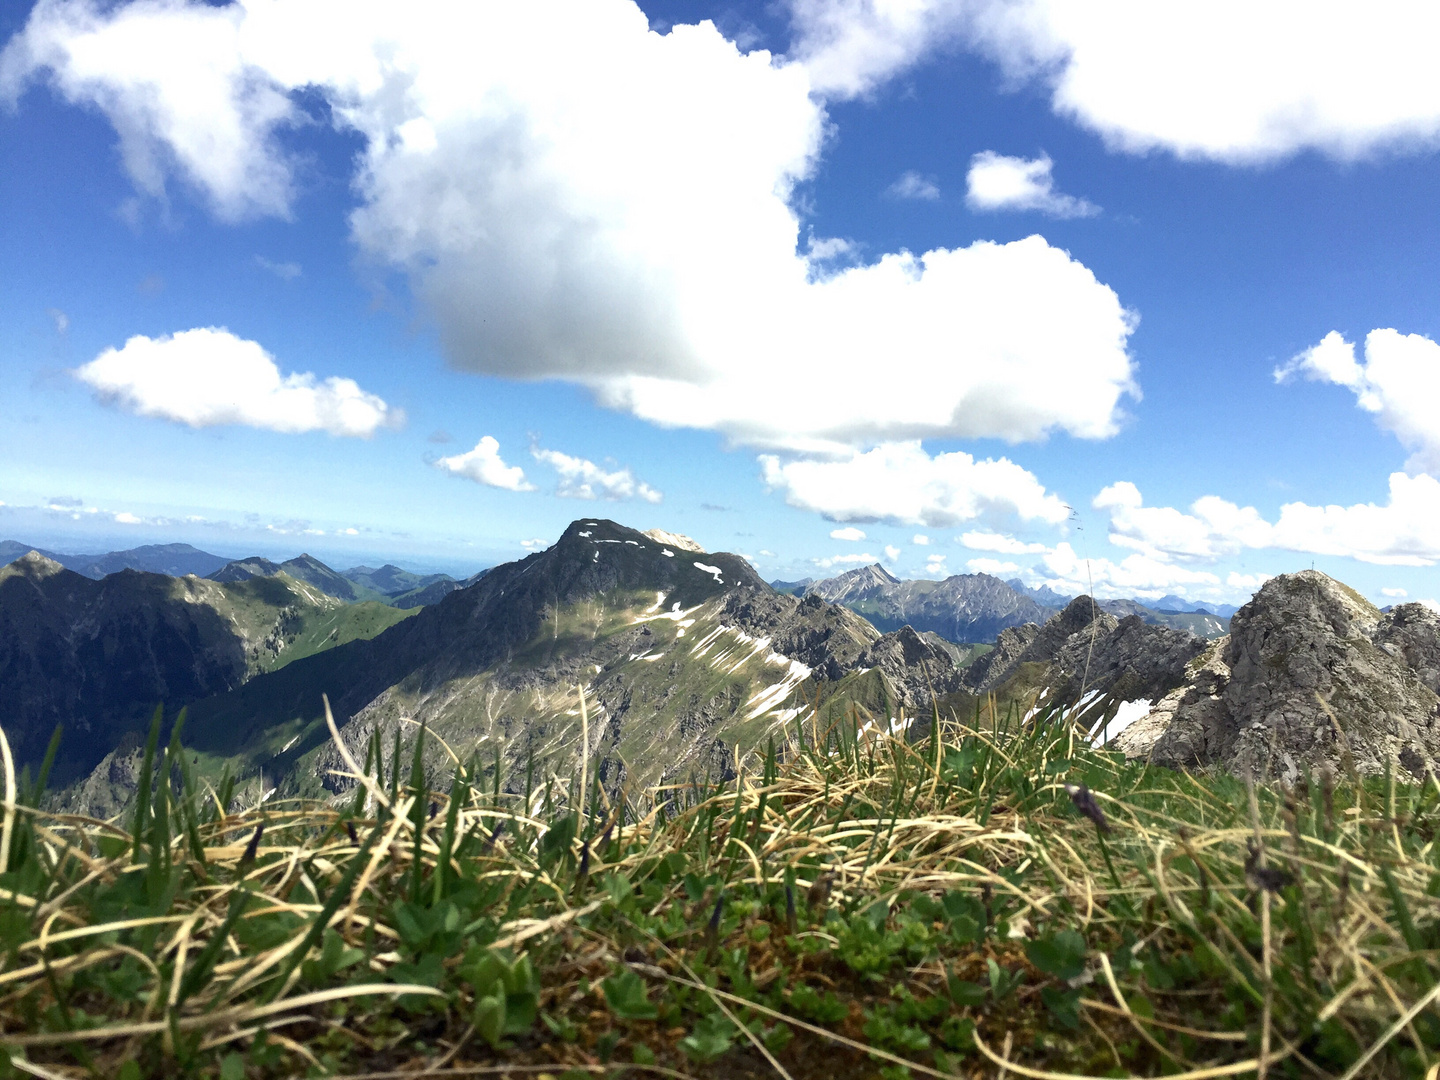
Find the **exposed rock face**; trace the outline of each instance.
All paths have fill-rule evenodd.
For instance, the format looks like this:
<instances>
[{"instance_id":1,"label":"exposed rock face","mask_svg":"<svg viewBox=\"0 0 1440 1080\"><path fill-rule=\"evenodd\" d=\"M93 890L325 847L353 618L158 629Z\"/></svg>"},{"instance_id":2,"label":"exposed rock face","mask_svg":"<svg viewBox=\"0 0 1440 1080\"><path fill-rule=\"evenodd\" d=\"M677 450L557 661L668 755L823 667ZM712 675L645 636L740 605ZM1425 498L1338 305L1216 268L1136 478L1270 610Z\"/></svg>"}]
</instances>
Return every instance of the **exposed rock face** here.
<instances>
[{"instance_id":1,"label":"exposed rock face","mask_svg":"<svg viewBox=\"0 0 1440 1080\"><path fill-rule=\"evenodd\" d=\"M1069 647L1070 666L1063 669L1061 676L1067 679L1074 667L1076 653L1081 666L1092 643L1113 632L1119 623L1115 618L1100 611L1089 596L1081 596L1070 602L1062 612L1035 628L1021 627L1001 636L994 651L976 661L967 674L967 683L980 692L988 692L1010 679L1023 663L1051 664Z\"/></svg>"},{"instance_id":2,"label":"exposed rock face","mask_svg":"<svg viewBox=\"0 0 1440 1080\"><path fill-rule=\"evenodd\" d=\"M1424 684L1431 690L1440 695L1440 614L1422 604L1410 603L1397 606L1384 616L1373 636L1375 643L1390 656L1414 670Z\"/></svg>"},{"instance_id":3,"label":"exposed rock face","mask_svg":"<svg viewBox=\"0 0 1440 1080\"><path fill-rule=\"evenodd\" d=\"M918 632L908 626L879 638L859 659L860 666L882 670L896 692L897 702L907 713L913 715L929 708L935 698L964 688L964 672L960 665L962 653L955 645L935 634Z\"/></svg>"},{"instance_id":4,"label":"exposed rock face","mask_svg":"<svg viewBox=\"0 0 1440 1080\"><path fill-rule=\"evenodd\" d=\"M1071 673L1059 691L1064 700L1073 700L1088 690L1100 690L1120 700L1154 700L1185 681L1188 663L1206 650L1207 642L1193 633L1145 623L1138 614L1122 618L1108 633L1097 634L1092 647L1088 631L1083 630L1069 638L1053 660L1053 668Z\"/></svg>"},{"instance_id":5,"label":"exposed rock face","mask_svg":"<svg viewBox=\"0 0 1440 1080\"><path fill-rule=\"evenodd\" d=\"M1387 618L1351 589L1321 573L1308 571L1273 578L1233 617L1231 633L1190 665L1186 682L1116 740L1130 757L1145 757L1158 764L1190 768L1214 764L1233 772L1294 782L1306 766L1345 769L1347 755L1360 773L1380 773L1393 760L1420 774L1440 757L1440 700L1431 686L1440 667L1440 619L1406 604Z\"/></svg>"}]
</instances>

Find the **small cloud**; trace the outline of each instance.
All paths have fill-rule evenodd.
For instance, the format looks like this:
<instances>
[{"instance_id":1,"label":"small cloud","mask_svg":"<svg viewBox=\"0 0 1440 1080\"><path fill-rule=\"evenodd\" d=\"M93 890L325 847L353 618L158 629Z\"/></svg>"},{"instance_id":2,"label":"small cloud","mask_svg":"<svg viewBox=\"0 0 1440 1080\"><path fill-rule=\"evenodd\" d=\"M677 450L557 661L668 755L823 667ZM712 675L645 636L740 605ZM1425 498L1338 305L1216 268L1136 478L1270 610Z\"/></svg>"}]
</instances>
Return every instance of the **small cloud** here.
<instances>
[{"instance_id":1,"label":"small cloud","mask_svg":"<svg viewBox=\"0 0 1440 1080\"><path fill-rule=\"evenodd\" d=\"M133 525L142 523L140 518L128 512L120 512L113 515L113 519L116 523Z\"/></svg>"},{"instance_id":2,"label":"small cloud","mask_svg":"<svg viewBox=\"0 0 1440 1080\"><path fill-rule=\"evenodd\" d=\"M615 501L636 498L657 504L663 500L663 494L637 478L628 467L607 471L589 460L534 446L530 452L535 459L555 469L560 478L554 493L558 496L591 500L599 498Z\"/></svg>"},{"instance_id":3,"label":"small cloud","mask_svg":"<svg viewBox=\"0 0 1440 1080\"><path fill-rule=\"evenodd\" d=\"M1038 211L1057 218L1089 217L1099 213L1101 208L1085 200L1055 191L1051 171L1054 163L1046 154L1032 160L985 151L973 156L968 174L966 203L973 211Z\"/></svg>"},{"instance_id":4,"label":"small cloud","mask_svg":"<svg viewBox=\"0 0 1440 1080\"><path fill-rule=\"evenodd\" d=\"M887 545L884 549L886 560L891 563L895 563L899 558L901 554L901 548L891 545Z\"/></svg>"},{"instance_id":5,"label":"small cloud","mask_svg":"<svg viewBox=\"0 0 1440 1080\"><path fill-rule=\"evenodd\" d=\"M912 544L919 546L928 546L931 542L930 537L924 534L915 534L912 539Z\"/></svg>"},{"instance_id":6,"label":"small cloud","mask_svg":"<svg viewBox=\"0 0 1440 1080\"><path fill-rule=\"evenodd\" d=\"M940 198L940 191L933 179L923 176L914 170L905 172L885 190L885 195L897 199L934 201Z\"/></svg>"},{"instance_id":7,"label":"small cloud","mask_svg":"<svg viewBox=\"0 0 1440 1080\"><path fill-rule=\"evenodd\" d=\"M1044 544L1023 542L1011 536L992 532L980 531L971 531L963 534L960 538L962 544L971 549L1011 555L1030 554L1043 554L1049 550Z\"/></svg>"},{"instance_id":8,"label":"small cloud","mask_svg":"<svg viewBox=\"0 0 1440 1080\"><path fill-rule=\"evenodd\" d=\"M427 442L434 444L448 444L454 441L454 437L447 431L443 429L437 429L430 434L427 438Z\"/></svg>"},{"instance_id":9,"label":"small cloud","mask_svg":"<svg viewBox=\"0 0 1440 1080\"><path fill-rule=\"evenodd\" d=\"M69 325L69 317L64 311L57 308L47 309L47 315L53 320L57 334L62 336L66 335Z\"/></svg>"},{"instance_id":10,"label":"small cloud","mask_svg":"<svg viewBox=\"0 0 1440 1080\"><path fill-rule=\"evenodd\" d=\"M731 512L732 509L724 506L707 502L703 502L699 505L701 509L712 512Z\"/></svg>"},{"instance_id":11,"label":"small cloud","mask_svg":"<svg viewBox=\"0 0 1440 1080\"><path fill-rule=\"evenodd\" d=\"M855 250L855 245L852 241L838 237L824 238L818 238L811 236L808 243L808 256L813 261L822 261L839 258L851 255Z\"/></svg>"},{"instance_id":12,"label":"small cloud","mask_svg":"<svg viewBox=\"0 0 1440 1080\"><path fill-rule=\"evenodd\" d=\"M296 262L279 262L273 261L257 253L254 257L255 264L262 269L285 281L294 280L302 275L302 267Z\"/></svg>"},{"instance_id":13,"label":"small cloud","mask_svg":"<svg viewBox=\"0 0 1440 1080\"><path fill-rule=\"evenodd\" d=\"M539 538L520 540L520 544L525 550L533 552L543 550L549 546L549 542Z\"/></svg>"},{"instance_id":14,"label":"small cloud","mask_svg":"<svg viewBox=\"0 0 1440 1080\"><path fill-rule=\"evenodd\" d=\"M941 577L947 575L946 560L946 556L941 554L932 554L927 557L925 569L926 575L937 577Z\"/></svg>"},{"instance_id":15,"label":"small cloud","mask_svg":"<svg viewBox=\"0 0 1440 1080\"><path fill-rule=\"evenodd\" d=\"M840 566L869 565L879 561L875 556L869 553L838 555L825 558L811 558L811 562L818 567L825 569Z\"/></svg>"},{"instance_id":16,"label":"small cloud","mask_svg":"<svg viewBox=\"0 0 1440 1080\"><path fill-rule=\"evenodd\" d=\"M774 552L767 549L760 549L759 555L763 557L775 558L777 556ZM0 505L4 505L1 502Z\"/></svg>"},{"instance_id":17,"label":"small cloud","mask_svg":"<svg viewBox=\"0 0 1440 1080\"><path fill-rule=\"evenodd\" d=\"M1020 570L1020 566L1013 562L999 560L991 558L976 558L967 561L967 567L974 572L988 574L994 576L1000 576L1006 574L1014 574Z\"/></svg>"},{"instance_id":18,"label":"small cloud","mask_svg":"<svg viewBox=\"0 0 1440 1080\"><path fill-rule=\"evenodd\" d=\"M83 500L79 498L64 496L53 496L48 501L49 506L53 509L66 508L77 508L83 506Z\"/></svg>"},{"instance_id":19,"label":"small cloud","mask_svg":"<svg viewBox=\"0 0 1440 1080\"><path fill-rule=\"evenodd\" d=\"M165 288L165 281L160 275L150 274L141 279L136 286L137 290L141 295L152 296L158 295Z\"/></svg>"},{"instance_id":20,"label":"small cloud","mask_svg":"<svg viewBox=\"0 0 1440 1080\"><path fill-rule=\"evenodd\" d=\"M863 541L866 537L866 533L858 528L853 526L841 527L831 531L829 535L831 539L846 541Z\"/></svg>"},{"instance_id":21,"label":"small cloud","mask_svg":"<svg viewBox=\"0 0 1440 1080\"><path fill-rule=\"evenodd\" d=\"M1389 598L1400 599L1408 597L1408 590L1401 588L1381 588L1381 594Z\"/></svg>"},{"instance_id":22,"label":"small cloud","mask_svg":"<svg viewBox=\"0 0 1440 1080\"><path fill-rule=\"evenodd\" d=\"M341 531L344 535L353 536L359 535L359 530L353 527L348 527Z\"/></svg>"},{"instance_id":23,"label":"small cloud","mask_svg":"<svg viewBox=\"0 0 1440 1080\"><path fill-rule=\"evenodd\" d=\"M499 454L499 443L494 437L488 435L481 438L473 450L462 454L441 458L434 462L435 466L455 476L462 477L483 485L519 492L535 491L535 487L527 481L522 468L505 464Z\"/></svg>"}]
</instances>

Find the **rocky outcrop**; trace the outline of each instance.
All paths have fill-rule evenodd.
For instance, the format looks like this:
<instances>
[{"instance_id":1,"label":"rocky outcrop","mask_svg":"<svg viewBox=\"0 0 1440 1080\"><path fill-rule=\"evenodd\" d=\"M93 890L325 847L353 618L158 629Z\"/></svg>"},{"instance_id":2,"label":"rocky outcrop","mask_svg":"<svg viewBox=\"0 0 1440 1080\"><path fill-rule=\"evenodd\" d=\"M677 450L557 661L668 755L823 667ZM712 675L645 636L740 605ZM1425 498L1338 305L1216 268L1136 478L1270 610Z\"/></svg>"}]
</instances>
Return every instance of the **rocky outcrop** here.
<instances>
[{"instance_id":1,"label":"rocky outcrop","mask_svg":"<svg viewBox=\"0 0 1440 1080\"><path fill-rule=\"evenodd\" d=\"M860 667L877 669L883 672L895 692L897 703L904 711L913 715L929 709L934 699L964 688L964 670L961 666L962 652L955 645L933 633L921 633L908 626L879 638L859 659Z\"/></svg>"},{"instance_id":2,"label":"rocky outcrop","mask_svg":"<svg viewBox=\"0 0 1440 1080\"><path fill-rule=\"evenodd\" d=\"M1422 776L1440 757L1440 701L1434 689L1440 669L1440 620L1416 605L1405 605L1386 616L1346 586L1317 571L1306 571L1271 579L1232 619L1231 632L1189 665L1185 684L1160 701L1151 713L1121 734L1116 744L1130 756L1173 767L1190 768L1213 765L1238 773L1294 782L1306 768L1324 767L1380 774L1394 761Z\"/></svg>"},{"instance_id":3,"label":"rocky outcrop","mask_svg":"<svg viewBox=\"0 0 1440 1080\"><path fill-rule=\"evenodd\" d=\"M1069 672L1064 682L1055 682L1060 699L1073 701L1089 690L1098 690L1118 700L1155 700L1185 681L1189 663L1208 648L1205 640L1190 632L1146 623L1139 615L1129 615L1091 641L1089 633L1083 630L1069 638L1057 653L1052 663L1057 672Z\"/></svg>"}]
</instances>

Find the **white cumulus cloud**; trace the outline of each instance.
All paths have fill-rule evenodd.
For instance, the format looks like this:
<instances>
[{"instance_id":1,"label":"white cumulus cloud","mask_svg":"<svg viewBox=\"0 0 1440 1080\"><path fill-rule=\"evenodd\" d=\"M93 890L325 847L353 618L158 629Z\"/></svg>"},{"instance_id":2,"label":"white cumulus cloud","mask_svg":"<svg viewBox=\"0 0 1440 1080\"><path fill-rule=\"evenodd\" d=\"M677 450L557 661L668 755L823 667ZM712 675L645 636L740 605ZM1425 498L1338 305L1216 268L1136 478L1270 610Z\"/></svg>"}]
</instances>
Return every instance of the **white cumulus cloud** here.
<instances>
[{"instance_id":1,"label":"white cumulus cloud","mask_svg":"<svg viewBox=\"0 0 1440 1080\"><path fill-rule=\"evenodd\" d=\"M961 544L973 550L977 550L1016 555L1041 553L1049 550L1045 544L1022 541L1009 535L985 531L968 531L960 536Z\"/></svg>"},{"instance_id":2,"label":"white cumulus cloud","mask_svg":"<svg viewBox=\"0 0 1440 1080\"><path fill-rule=\"evenodd\" d=\"M182 0L42 0L4 51L2 92L15 99L30 82L47 82L66 99L100 109L120 133L123 160L141 191L160 192L172 176L202 192L222 218L291 213L294 168L276 137L302 118L300 101L324 100L323 116L360 141L351 234L364 258L407 275L453 366L513 378L570 380L605 403L658 424L720 430L734 441L792 451L833 453L882 441L932 437L1034 439L1056 432L1101 439L1117 431L1125 397L1136 395L1127 343L1136 318L1089 269L1040 237L916 253L900 251L838 269L797 248L803 232L793 190L816 173L829 124L816 69L760 51L744 53L708 23L656 33L629 0L560 0L468 5L418 0L397 20L392 5L374 0L241 0L223 7ZM872 378L877 356L885 358L887 379Z\"/></svg>"},{"instance_id":3,"label":"white cumulus cloud","mask_svg":"<svg viewBox=\"0 0 1440 1080\"><path fill-rule=\"evenodd\" d=\"M1310 148L1347 160L1379 150L1434 146L1440 133L1440 81L1432 77L1433 57L1440 40L1440 9L1425 0L1403 0L1362 6L1281 0L1260 4L1239 0L1178 0L1168 3L1098 0L1082 4L1050 0L789 0L799 40L794 52L809 66L816 87L838 97L862 95L940 49L969 48L997 61L1011 83L1037 84L1049 90L1054 111L1099 134L1113 147L1136 154L1160 148L1182 157L1248 163L1274 160Z\"/></svg>"},{"instance_id":4,"label":"white cumulus cloud","mask_svg":"<svg viewBox=\"0 0 1440 1080\"><path fill-rule=\"evenodd\" d=\"M974 155L967 176L967 206L976 211L1038 211L1057 218L1093 217L1101 209L1086 200L1055 191L1052 173L1053 161L1045 155L1033 160L1002 155L991 150Z\"/></svg>"},{"instance_id":5,"label":"white cumulus cloud","mask_svg":"<svg viewBox=\"0 0 1440 1080\"><path fill-rule=\"evenodd\" d=\"M851 526L847 526L830 531L830 539L849 541L860 541L866 539L866 533L858 528Z\"/></svg>"},{"instance_id":6,"label":"white cumulus cloud","mask_svg":"<svg viewBox=\"0 0 1440 1080\"><path fill-rule=\"evenodd\" d=\"M1401 588L1382 588L1380 591L1385 597L1395 599L1402 599L1408 596L1408 590Z\"/></svg>"},{"instance_id":7,"label":"white cumulus cloud","mask_svg":"<svg viewBox=\"0 0 1440 1080\"><path fill-rule=\"evenodd\" d=\"M897 562L902 552L899 547L892 545L887 545L884 549L886 561L892 563Z\"/></svg>"},{"instance_id":8,"label":"white cumulus cloud","mask_svg":"<svg viewBox=\"0 0 1440 1080\"><path fill-rule=\"evenodd\" d=\"M859 565L872 565L879 561L874 555L867 553L859 553L857 554L845 554L828 557L818 557L810 559L813 564L823 569L829 569L837 567L851 567Z\"/></svg>"},{"instance_id":9,"label":"white cumulus cloud","mask_svg":"<svg viewBox=\"0 0 1440 1080\"><path fill-rule=\"evenodd\" d=\"M592 461L553 450L536 447L530 452L536 460L548 465L560 475L555 492L558 496L585 499L625 500L635 498L652 503L662 502L663 495L646 483L637 479L629 468L606 470Z\"/></svg>"},{"instance_id":10,"label":"white cumulus cloud","mask_svg":"<svg viewBox=\"0 0 1440 1080\"><path fill-rule=\"evenodd\" d=\"M120 348L108 348L74 373L103 399L142 416L165 419L197 427L236 424L288 433L323 431L336 436L369 437L381 428L403 423L403 414L375 395L364 391L351 379L335 377L320 380L311 373L282 374L274 359L256 342L241 338L222 328L208 326L159 337L133 336Z\"/></svg>"},{"instance_id":11,"label":"white cumulus cloud","mask_svg":"<svg viewBox=\"0 0 1440 1080\"><path fill-rule=\"evenodd\" d=\"M912 170L904 173L886 189L886 194L899 199L930 201L938 200L940 196L940 189L933 179Z\"/></svg>"},{"instance_id":12,"label":"white cumulus cloud","mask_svg":"<svg viewBox=\"0 0 1440 1080\"><path fill-rule=\"evenodd\" d=\"M886 443L868 451L837 460L803 460L784 462L774 454L760 457L765 482L770 488L784 492L789 505L818 512L835 521L884 522L945 527L985 517L1017 517L1022 520L1057 524L1065 520L1069 512L1058 497L1047 492L1033 474L1005 458L978 460L963 451L929 455L918 442Z\"/></svg>"},{"instance_id":13,"label":"white cumulus cloud","mask_svg":"<svg viewBox=\"0 0 1440 1080\"><path fill-rule=\"evenodd\" d=\"M434 462L437 467L455 476L462 477L483 485L519 492L535 491L534 485L528 482L521 467L507 465L500 456L498 439L487 435L482 437L474 448L466 453L440 458Z\"/></svg>"},{"instance_id":14,"label":"white cumulus cloud","mask_svg":"<svg viewBox=\"0 0 1440 1080\"><path fill-rule=\"evenodd\" d=\"M1365 338L1365 363L1356 362L1355 346L1334 331L1275 371L1275 379L1282 382L1298 374L1312 380L1332 383L1353 391L1360 408L1375 415L1378 425L1395 435L1413 454L1406 466L1415 471L1440 472L1440 344L1419 334L1403 335L1393 329L1374 329Z\"/></svg>"},{"instance_id":15,"label":"white cumulus cloud","mask_svg":"<svg viewBox=\"0 0 1440 1080\"><path fill-rule=\"evenodd\" d=\"M1269 523L1254 507L1242 507L1211 495L1194 502L1188 513L1169 507L1144 507L1135 485L1123 482L1109 486L1095 500L1096 507L1111 512L1111 543L1135 549L1146 560L1171 564L1212 562L1250 548L1344 557L1379 565L1429 566L1440 562L1440 481L1426 473L1411 476L1399 471L1390 475L1388 502L1317 506L1298 501L1282 505L1277 520Z\"/></svg>"},{"instance_id":16,"label":"white cumulus cloud","mask_svg":"<svg viewBox=\"0 0 1440 1080\"><path fill-rule=\"evenodd\" d=\"M978 557L967 561L966 565L972 572L989 574L993 576L1012 575L1021 569L1018 563L986 557Z\"/></svg>"}]
</instances>

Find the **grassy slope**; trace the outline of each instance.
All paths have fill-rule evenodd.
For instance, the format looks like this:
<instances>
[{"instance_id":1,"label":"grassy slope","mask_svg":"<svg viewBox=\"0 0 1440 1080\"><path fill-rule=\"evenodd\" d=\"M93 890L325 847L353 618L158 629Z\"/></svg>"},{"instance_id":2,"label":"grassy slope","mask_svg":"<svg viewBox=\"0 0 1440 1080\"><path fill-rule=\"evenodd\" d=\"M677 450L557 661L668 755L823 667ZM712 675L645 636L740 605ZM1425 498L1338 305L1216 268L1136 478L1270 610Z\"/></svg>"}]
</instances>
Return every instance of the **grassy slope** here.
<instances>
[{"instance_id":1,"label":"grassy slope","mask_svg":"<svg viewBox=\"0 0 1440 1080\"><path fill-rule=\"evenodd\" d=\"M348 808L297 802L225 814L228 797L161 785L132 833L25 812L4 825L9 854L0 942L8 957L0 1041L50 1075L284 1076L514 1067L578 1077L637 1063L638 1070L697 1077L994 1076L1002 1058L1026 1076L1424 1076L1440 1059L1440 1022L1434 1017L1440 924L1434 839L1440 784L1320 784L1294 794L1150 768L1080 747L1060 718L1018 733L987 716L974 728L948 723L932 743L858 738L855 715L829 728L813 718L787 727L781 753L730 785L632 793L623 807L572 784L514 796L460 776L447 792L424 791L406 766L370 776L370 793ZM1094 800L1073 799L1065 785L1084 785ZM173 768L183 773L190 754L174 747Z\"/></svg>"}]
</instances>

